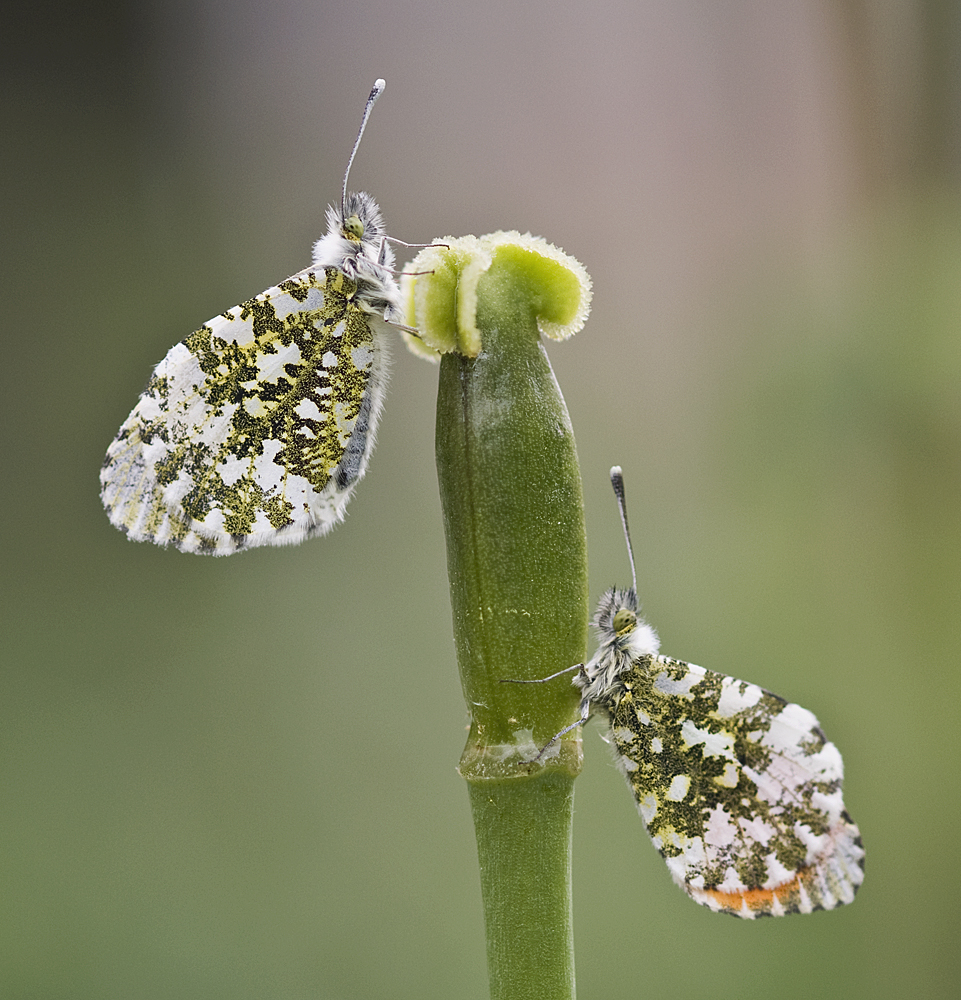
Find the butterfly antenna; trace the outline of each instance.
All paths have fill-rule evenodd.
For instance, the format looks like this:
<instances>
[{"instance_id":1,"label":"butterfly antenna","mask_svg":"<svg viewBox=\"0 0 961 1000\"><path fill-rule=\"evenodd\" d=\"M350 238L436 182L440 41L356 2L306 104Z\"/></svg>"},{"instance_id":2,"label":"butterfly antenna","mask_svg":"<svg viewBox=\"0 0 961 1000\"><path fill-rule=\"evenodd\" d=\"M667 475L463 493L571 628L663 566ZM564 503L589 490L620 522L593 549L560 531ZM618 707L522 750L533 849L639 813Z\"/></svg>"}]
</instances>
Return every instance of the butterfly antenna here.
<instances>
[{"instance_id":1,"label":"butterfly antenna","mask_svg":"<svg viewBox=\"0 0 961 1000\"><path fill-rule=\"evenodd\" d=\"M635 562L629 530L626 505L625 490L621 466L613 466L610 471L610 477L618 505L631 567L633 588L636 595L637 589Z\"/></svg>"},{"instance_id":2,"label":"butterfly antenna","mask_svg":"<svg viewBox=\"0 0 961 1000\"><path fill-rule=\"evenodd\" d=\"M384 90L386 85L384 79L377 79L374 84L366 103L359 131L352 150L344 176L342 195L342 217L346 219L346 205L348 178L351 167L369 118L374 103Z\"/></svg>"}]
</instances>

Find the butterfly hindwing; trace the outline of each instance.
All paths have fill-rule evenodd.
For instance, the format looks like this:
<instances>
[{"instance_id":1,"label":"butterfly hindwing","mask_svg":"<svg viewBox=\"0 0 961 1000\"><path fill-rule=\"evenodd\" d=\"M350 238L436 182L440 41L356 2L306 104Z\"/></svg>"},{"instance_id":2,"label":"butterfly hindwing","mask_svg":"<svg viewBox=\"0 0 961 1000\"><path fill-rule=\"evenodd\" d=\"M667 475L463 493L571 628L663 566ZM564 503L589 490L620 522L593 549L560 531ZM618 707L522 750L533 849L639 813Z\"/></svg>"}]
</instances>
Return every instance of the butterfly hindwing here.
<instances>
[{"instance_id":1,"label":"butterfly hindwing","mask_svg":"<svg viewBox=\"0 0 961 1000\"><path fill-rule=\"evenodd\" d=\"M647 829L677 883L698 902L718 911L746 917L828 909L851 901L863 878L863 851L858 830L844 810L841 789L843 769L840 753L825 737L812 713L754 685L665 656L640 656L620 675L618 688L605 701L618 762L631 787Z\"/></svg>"},{"instance_id":2,"label":"butterfly hindwing","mask_svg":"<svg viewBox=\"0 0 961 1000\"><path fill-rule=\"evenodd\" d=\"M210 321L171 350L156 369L138 403L110 447L101 473L102 495L111 521L134 539L172 545L185 551L225 554L256 545L296 543L313 534L323 534L341 520L353 486L362 477L372 444L386 381L383 320L357 297L357 283L337 268L312 267Z\"/></svg>"}]
</instances>

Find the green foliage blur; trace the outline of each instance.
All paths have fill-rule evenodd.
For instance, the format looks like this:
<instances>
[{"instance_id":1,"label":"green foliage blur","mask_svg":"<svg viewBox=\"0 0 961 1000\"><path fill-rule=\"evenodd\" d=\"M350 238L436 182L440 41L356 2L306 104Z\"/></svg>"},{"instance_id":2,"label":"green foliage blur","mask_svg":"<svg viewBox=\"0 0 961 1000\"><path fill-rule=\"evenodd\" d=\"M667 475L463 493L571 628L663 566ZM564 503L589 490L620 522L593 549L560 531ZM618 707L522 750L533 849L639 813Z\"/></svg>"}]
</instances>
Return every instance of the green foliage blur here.
<instances>
[{"instance_id":1,"label":"green foliage blur","mask_svg":"<svg viewBox=\"0 0 961 1000\"><path fill-rule=\"evenodd\" d=\"M352 185L375 193L396 235L410 242L504 227L538 232L584 261L595 283L594 314L575 341L548 347L574 423L585 486L592 598L629 575L606 469L624 466L643 602L666 653L756 682L813 710L846 759L846 801L867 845L867 879L854 905L832 913L748 924L707 913L674 888L593 725L576 791L574 921L581 996L951 998L960 977L956 870L961 621L961 201L951 89L938 73L955 58L958 32L929 30L951 16L947 5L900 6L910 22L889 33L864 31L883 5L780 5L720 3L704 9L494 3L481 25L444 5L242 3L142 5L24 7L4 41L2 104L2 495L0 644L0 997L52 1000L223 1000L486 997L479 883L467 797L455 770L468 725L454 665L442 530L433 461L434 369L398 348L379 445L344 526L304 546L211 560L129 543L109 525L99 505L97 472L107 445L165 350L208 318L302 267L338 185L366 93L377 75L388 80L358 156Z\"/></svg>"}]
</instances>

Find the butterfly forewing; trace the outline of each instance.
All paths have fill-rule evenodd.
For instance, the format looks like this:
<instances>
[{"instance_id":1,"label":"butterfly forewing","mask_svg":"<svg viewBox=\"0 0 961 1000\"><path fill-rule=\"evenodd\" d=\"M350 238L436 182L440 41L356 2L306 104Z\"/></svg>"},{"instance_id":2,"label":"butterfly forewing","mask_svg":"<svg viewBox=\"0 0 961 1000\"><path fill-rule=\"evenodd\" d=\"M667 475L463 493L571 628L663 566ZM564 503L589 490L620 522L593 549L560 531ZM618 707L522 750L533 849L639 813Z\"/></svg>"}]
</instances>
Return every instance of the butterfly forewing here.
<instances>
[{"instance_id":1,"label":"butterfly forewing","mask_svg":"<svg viewBox=\"0 0 961 1000\"><path fill-rule=\"evenodd\" d=\"M385 321L362 306L355 282L335 268L311 268L212 320L167 353L109 450L101 474L103 500L112 522L134 539L174 545L185 551L227 554L247 546L296 543L313 534L324 533L341 520L353 486L363 474L372 443L384 387L384 337L376 335Z\"/></svg>"},{"instance_id":2,"label":"butterfly forewing","mask_svg":"<svg viewBox=\"0 0 961 1000\"><path fill-rule=\"evenodd\" d=\"M745 918L826 909L851 901L863 877L863 851L858 830L844 810L841 791L843 768L839 751L825 738L813 714L751 684L668 657L640 656L620 678L622 688L607 704L618 762L630 785L646 827L676 881L700 904Z\"/></svg>"}]
</instances>

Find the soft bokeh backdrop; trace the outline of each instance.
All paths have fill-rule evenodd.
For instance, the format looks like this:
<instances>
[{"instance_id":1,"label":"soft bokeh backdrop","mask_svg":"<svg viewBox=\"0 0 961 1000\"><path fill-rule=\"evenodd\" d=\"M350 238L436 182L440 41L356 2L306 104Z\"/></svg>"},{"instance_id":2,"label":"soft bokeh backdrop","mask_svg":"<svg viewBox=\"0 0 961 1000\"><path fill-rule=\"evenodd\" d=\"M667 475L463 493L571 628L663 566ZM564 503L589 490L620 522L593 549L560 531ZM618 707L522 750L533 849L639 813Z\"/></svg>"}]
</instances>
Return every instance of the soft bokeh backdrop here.
<instances>
[{"instance_id":1,"label":"soft bokeh backdrop","mask_svg":"<svg viewBox=\"0 0 961 1000\"><path fill-rule=\"evenodd\" d=\"M101 456L157 360L202 321L303 266L338 184L372 80L388 80L356 163L352 184L375 193L395 235L409 242L509 227L541 234L584 261L595 281L594 315L575 341L549 347L578 435L587 506L593 595L629 574L605 473L617 461L627 474L643 601L668 653L760 683L813 709L846 758L848 804L867 842L867 880L854 906L808 918L745 924L698 909L671 885L595 727L588 727L575 830L575 923L581 996L933 998L955 996L959 979L958 771L961 562L961 77L961 14L948 2L787 0L506 2L242 0L96 1L9 8L2 42L3 434L0 996L49 1000L484 998L486 975L476 860L465 791L455 771L467 720L455 675L432 448L435 370L399 349L379 446L346 523L322 541L214 561L129 543L108 525L97 496Z\"/></svg>"}]
</instances>

